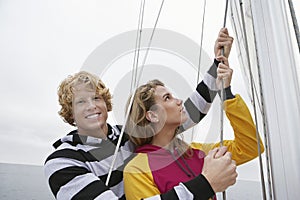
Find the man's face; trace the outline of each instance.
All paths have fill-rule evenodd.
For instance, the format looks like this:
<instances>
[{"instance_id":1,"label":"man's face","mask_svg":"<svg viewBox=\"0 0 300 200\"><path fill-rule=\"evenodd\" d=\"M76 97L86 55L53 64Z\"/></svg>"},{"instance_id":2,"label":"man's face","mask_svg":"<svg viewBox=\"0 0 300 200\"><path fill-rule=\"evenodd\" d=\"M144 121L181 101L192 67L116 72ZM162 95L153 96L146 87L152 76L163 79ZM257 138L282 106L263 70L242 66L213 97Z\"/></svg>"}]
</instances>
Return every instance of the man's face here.
<instances>
[{"instance_id":1,"label":"man's face","mask_svg":"<svg viewBox=\"0 0 300 200\"><path fill-rule=\"evenodd\" d=\"M96 137L105 137L107 133L107 125L106 121L108 116L106 103L102 97L93 90L87 86L82 84L80 84L75 87L73 101L73 117L75 122L78 129L79 134L91 136Z\"/></svg>"}]
</instances>

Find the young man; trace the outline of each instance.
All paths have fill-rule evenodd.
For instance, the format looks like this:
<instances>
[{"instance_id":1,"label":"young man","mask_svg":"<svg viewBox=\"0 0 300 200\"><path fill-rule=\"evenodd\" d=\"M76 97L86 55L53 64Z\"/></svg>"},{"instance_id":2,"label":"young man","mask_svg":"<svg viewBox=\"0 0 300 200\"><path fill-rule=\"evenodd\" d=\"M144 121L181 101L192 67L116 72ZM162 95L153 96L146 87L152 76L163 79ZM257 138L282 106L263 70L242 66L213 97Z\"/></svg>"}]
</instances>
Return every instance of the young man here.
<instances>
[{"instance_id":1,"label":"young man","mask_svg":"<svg viewBox=\"0 0 300 200\"><path fill-rule=\"evenodd\" d=\"M121 131L121 127L116 125L111 125L106 122L108 116L108 112L112 110L111 95L109 91L98 77L86 72L79 72L63 80L58 90L59 102L61 106L60 115L66 122L78 128L53 144L56 149L46 160L44 165L45 175L48 181L50 188L56 199L125 199L123 183L123 169L133 155L134 145L128 140L128 136L125 134L122 140L112 175L108 187L105 184L115 149ZM226 148L212 150L205 159L202 174L187 182L179 184L166 193L150 198L153 199L194 199L194 197L206 199L216 193L224 190L229 186L235 183L237 174L235 163L231 159L231 154L226 152ZM189 125L183 129L187 129L191 125L198 123L206 114L207 110L200 109L210 105L217 91L213 90L216 77L216 70L219 63L216 59L202 82L198 85L196 90L192 95L185 103L186 109L190 117L187 122ZM232 38L229 37L226 29L221 29L219 36L215 45L215 55L219 55L221 46L225 46L225 55L228 57L232 43Z\"/></svg>"}]
</instances>

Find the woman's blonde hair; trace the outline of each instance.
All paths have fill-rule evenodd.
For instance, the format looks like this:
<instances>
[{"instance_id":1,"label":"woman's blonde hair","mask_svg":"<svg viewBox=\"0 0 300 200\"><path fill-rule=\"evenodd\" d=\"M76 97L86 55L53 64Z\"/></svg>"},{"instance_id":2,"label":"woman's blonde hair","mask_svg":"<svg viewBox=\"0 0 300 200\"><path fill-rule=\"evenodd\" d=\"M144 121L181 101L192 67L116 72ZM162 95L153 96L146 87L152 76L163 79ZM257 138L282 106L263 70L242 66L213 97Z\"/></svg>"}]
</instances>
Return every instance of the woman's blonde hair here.
<instances>
[{"instance_id":1,"label":"woman's blonde hair","mask_svg":"<svg viewBox=\"0 0 300 200\"><path fill-rule=\"evenodd\" d=\"M151 110L153 111L157 108L155 105L156 103L154 94L157 86L166 86L160 80L154 79L141 86L136 89L130 109L128 118L126 123L126 127L125 129L128 134L130 139L134 144L138 146L142 146L146 144L151 144L154 136L156 133L154 128L154 124L146 118L146 113ZM191 156L191 151L185 151L190 149L189 145L182 140L176 137L177 132L178 128L174 133L174 138L171 145L176 148L180 154L184 154L185 158ZM127 111L129 108L129 104L132 97L130 97L127 102L126 109Z\"/></svg>"},{"instance_id":2,"label":"woman's blonde hair","mask_svg":"<svg viewBox=\"0 0 300 200\"><path fill-rule=\"evenodd\" d=\"M153 125L146 117L146 113L151 109L153 109L153 105L156 104L154 94L156 86L165 86L162 82L158 80L152 80L146 84L142 85L136 89L135 94L134 92L133 102L130 109L129 114L126 124L126 131L131 139L137 146L141 146L145 144L150 144L152 141L154 134L155 136L155 131ZM129 110L129 104L132 96L127 100L126 110Z\"/></svg>"},{"instance_id":3,"label":"woman's blonde hair","mask_svg":"<svg viewBox=\"0 0 300 200\"><path fill-rule=\"evenodd\" d=\"M83 84L88 88L95 91L98 95L101 95L105 102L107 107L107 110L110 111L112 110L112 105L111 101L112 97L110 93L108 88L106 88L105 84L101 81L99 77L88 72L84 71L79 72L69 76L60 83L58 90L59 103L61 106L61 110L60 108L59 114L64 120L66 122L73 126L75 126L73 115L73 111L72 106L74 95L74 88L80 84Z\"/></svg>"}]
</instances>

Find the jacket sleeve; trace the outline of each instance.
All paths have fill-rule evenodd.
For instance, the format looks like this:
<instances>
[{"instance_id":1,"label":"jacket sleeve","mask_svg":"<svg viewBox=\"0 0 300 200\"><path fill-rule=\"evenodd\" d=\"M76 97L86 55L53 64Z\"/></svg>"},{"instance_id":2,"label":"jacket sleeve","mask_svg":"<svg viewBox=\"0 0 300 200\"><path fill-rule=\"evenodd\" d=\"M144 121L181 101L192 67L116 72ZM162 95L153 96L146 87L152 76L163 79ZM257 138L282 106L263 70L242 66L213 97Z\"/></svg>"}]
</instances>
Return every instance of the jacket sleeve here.
<instances>
[{"instance_id":1,"label":"jacket sleeve","mask_svg":"<svg viewBox=\"0 0 300 200\"><path fill-rule=\"evenodd\" d=\"M226 114L229 120L234 132L234 140L224 140L223 145L228 147L228 151L232 153L232 159L235 160L237 165L239 165L249 161L257 157L258 155L258 148L256 133L256 127L254 123L251 115L247 106L241 97L237 94L233 99L226 100L224 103ZM209 150L220 146L220 142L213 144L201 144L193 143L192 146L196 148L201 149L207 154ZM261 138L259 137L261 154L264 152L264 147Z\"/></svg>"},{"instance_id":2,"label":"jacket sleeve","mask_svg":"<svg viewBox=\"0 0 300 200\"><path fill-rule=\"evenodd\" d=\"M44 166L44 172L50 188L53 194L57 200L80 199L93 199L97 198L110 199L119 199L113 191L108 187L95 175L88 170L84 163L79 160L81 159L75 160L74 155L78 156L75 151L71 150L64 149L64 150L57 151L52 154L47 159Z\"/></svg>"},{"instance_id":3,"label":"jacket sleeve","mask_svg":"<svg viewBox=\"0 0 300 200\"><path fill-rule=\"evenodd\" d=\"M126 197L127 200L133 200L142 199L148 197L154 196L161 193L157 187L154 182L153 176L148 163L148 158L146 154L137 154L137 156L132 159L126 166L123 173L124 177L124 189Z\"/></svg>"},{"instance_id":4,"label":"jacket sleeve","mask_svg":"<svg viewBox=\"0 0 300 200\"><path fill-rule=\"evenodd\" d=\"M163 194L158 195L148 198L144 199L147 200L192 200L196 199L201 200L207 200L213 197L215 194L209 183L206 179L201 173L200 175L189 181L184 183L180 183L180 184L169 191Z\"/></svg>"},{"instance_id":5,"label":"jacket sleeve","mask_svg":"<svg viewBox=\"0 0 300 200\"><path fill-rule=\"evenodd\" d=\"M219 62L215 58L214 62L210 68L206 73L204 76L203 80L197 85L196 91L194 91L184 103L184 106L189 118L188 119L179 129L179 132L182 132L194 126L198 123L206 116L217 93L216 81L217 75L217 69Z\"/></svg>"},{"instance_id":6,"label":"jacket sleeve","mask_svg":"<svg viewBox=\"0 0 300 200\"><path fill-rule=\"evenodd\" d=\"M146 155L140 154L133 159L125 168L124 173L124 182L126 198L128 200L136 200L140 199L151 200L174 200L178 199L191 200L196 199L203 200L207 200L215 194L209 183L204 176L200 174L200 175L191 180L187 182L181 183L172 189L165 193L161 194L155 183L153 179L152 173L149 167Z\"/></svg>"}]
</instances>

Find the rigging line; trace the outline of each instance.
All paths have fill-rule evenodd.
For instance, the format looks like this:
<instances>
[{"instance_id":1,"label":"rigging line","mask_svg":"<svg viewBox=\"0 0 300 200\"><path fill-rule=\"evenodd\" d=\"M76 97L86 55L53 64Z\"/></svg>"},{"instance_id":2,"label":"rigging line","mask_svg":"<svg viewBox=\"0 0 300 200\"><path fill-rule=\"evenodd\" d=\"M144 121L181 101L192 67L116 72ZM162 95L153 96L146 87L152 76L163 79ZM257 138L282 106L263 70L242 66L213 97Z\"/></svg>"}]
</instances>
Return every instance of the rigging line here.
<instances>
[{"instance_id":1,"label":"rigging line","mask_svg":"<svg viewBox=\"0 0 300 200\"><path fill-rule=\"evenodd\" d=\"M295 12L295 11L292 0L288 0L291 16L293 24L295 34L298 46L299 52L300 54L300 38L299 27L297 22L297 18ZM296 90L298 91L299 94L299 90L298 86ZM297 74L297 73L298 72L294 73Z\"/></svg>"},{"instance_id":2,"label":"rigging line","mask_svg":"<svg viewBox=\"0 0 300 200\"><path fill-rule=\"evenodd\" d=\"M265 142L265 147L266 154L265 152L267 162L267 166L268 184L271 191L272 191L272 188L270 174L270 165L269 154L270 156L269 149L269 143L268 138L265 134L269 132L266 122L267 121L264 110L264 105L263 96L262 92L260 92L261 100L259 100L259 95L257 90L255 86L254 90L255 88L256 99L257 99L260 112L263 117L263 126ZM238 25L237 26L238 23L241 28L242 26L242 22L241 22L239 17L238 16L236 20L234 17L233 12L239 13L238 9L235 3L232 7L231 5L231 13L232 21L234 25L235 32L238 33L237 27ZM239 41L238 46L239 50L241 53L242 56L242 49L245 49L245 47L242 47L241 43ZM242 62L242 66L246 66L243 59L239 60ZM255 32L253 32L254 36L254 40L255 44L253 45L257 46L256 43L255 36ZM256 58L258 68L260 67L259 64L259 60L257 59ZM260 81L261 77L260 79L260 73L258 73L258 77ZM270 199L273 199L272 196L271 192L270 195ZM260 85L260 91L262 91L261 84ZM251 99L251 95L249 91L249 95ZM242 32L244 31L240 30L238 31ZM246 79L248 80L250 84L250 80ZM253 27L253 23L251 23L252 25ZM244 42L244 46L246 46ZM253 99L254 101L256 100L254 99ZM237 24L236 23L237 20Z\"/></svg>"},{"instance_id":3,"label":"rigging line","mask_svg":"<svg viewBox=\"0 0 300 200\"><path fill-rule=\"evenodd\" d=\"M288 2L290 10L292 20L294 28L296 38L298 46L298 49L300 53L300 38L299 27L297 22L297 18L296 17L294 8L292 0L288 0Z\"/></svg>"},{"instance_id":4,"label":"rigging line","mask_svg":"<svg viewBox=\"0 0 300 200\"><path fill-rule=\"evenodd\" d=\"M147 55L151 45L154 34L161 12L164 2L164 0L162 0L162 1L157 18L153 29L151 35L147 48L147 51L145 55L143 63L141 67L141 70L136 83L135 87L133 91L134 91L130 99L130 101L128 105L128 109L127 109L124 121L124 125L122 127L120 135L117 143L113 157L112 163L109 170L105 185L108 186L113 169L117 158L117 154L119 150L120 146L124 133L125 128L133 102L134 96L135 96L135 92L138 86L139 81L143 70Z\"/></svg>"},{"instance_id":5,"label":"rigging line","mask_svg":"<svg viewBox=\"0 0 300 200\"><path fill-rule=\"evenodd\" d=\"M273 171L272 160L272 154L271 154L269 149L271 145L270 140L270 133L268 124L268 119L266 113L264 108L263 116L263 120L265 131L264 133L266 145L266 155L267 163L268 177L268 181L270 188L270 193L269 191L270 199L276 199L276 194L274 191L274 186L273 186L275 182L272 171ZM267 29L264 16L263 18L262 16L263 26L264 24L264 29L263 34L264 32L264 37L267 38L267 33L266 31ZM262 91L261 77L259 75L260 81L261 97L263 101L261 102L264 102L264 97ZM269 42L267 39L266 43L268 51L270 48ZM262 11L264 10L264 9L261 3L259 4ZM273 90L275 90L274 83L273 79L272 82ZM268 62L271 63L270 56L268 56ZM259 64L259 59L257 55L257 60ZM253 16L252 11L252 8L251 11L251 15ZM256 53L258 53L257 47L256 49ZM271 74L272 72L272 68L270 68L271 70ZM253 19L253 17L252 16L252 21ZM257 66L260 67L260 65ZM275 104L277 104L276 101ZM271 172L271 176L270 174Z\"/></svg>"},{"instance_id":6,"label":"rigging line","mask_svg":"<svg viewBox=\"0 0 300 200\"><path fill-rule=\"evenodd\" d=\"M259 110L264 119L263 120L263 125L264 135L269 132L267 127L266 122L267 121L265 116L263 106L264 108L263 94L261 93L260 92L261 100L259 98L259 92L256 87L254 84L254 86L255 94L257 102L258 102ZM268 137L265 136L265 147L266 154L265 152L267 162L266 166L267 169L268 183L270 190L272 190L272 186L270 180L270 165L269 154L270 156L269 149L269 144ZM234 22L237 20L239 25L241 26L241 23L238 17L236 20L235 20L233 14L234 11L232 10L231 11L232 22L234 23L235 32L238 33L236 22ZM238 43L238 47L240 51L241 53L243 48L244 49L240 44L242 43ZM234 4L234 8L232 6L231 9L234 9L235 9L235 12L238 13L238 8L237 10L236 4ZM257 65L259 69L259 62L257 58ZM244 63L244 61L245 60L241 59L241 62ZM270 199L272 199L272 195L270 193ZM255 32L253 32L254 36L254 40L255 38ZM259 79L260 81L260 75L258 72ZM242 64L242 66L246 66L246 64ZM262 88L260 88L260 91L262 91ZM249 94L249 95L251 99L251 94ZM256 100L254 99L253 99L254 102ZM240 30L241 32L243 31L241 30ZM255 39L254 42L256 42ZM244 44L246 47L245 43ZM252 99L251 102L252 103Z\"/></svg>"},{"instance_id":7,"label":"rigging line","mask_svg":"<svg viewBox=\"0 0 300 200\"><path fill-rule=\"evenodd\" d=\"M220 105L221 103L220 110L220 146L223 146L223 138L224 132L223 134L224 122L224 115L223 111L224 107L224 99L225 94L224 89L224 81L222 77L221 82L221 89L220 87L221 93L221 98ZM229 0L226 0L225 11L224 17L223 28L226 27L226 21L227 17L228 5ZM223 190L222 195L223 200L226 200L226 191L224 191ZM224 46L221 50L221 53L224 57L225 51Z\"/></svg>"},{"instance_id":8,"label":"rigging line","mask_svg":"<svg viewBox=\"0 0 300 200\"><path fill-rule=\"evenodd\" d=\"M238 42L237 42L236 44L238 49L237 52L240 52L239 57L243 57L243 52L244 46L240 45L243 43L238 41L243 40L242 36L241 38L238 37L239 32L243 32L240 30L241 24L240 19L239 17L235 18L233 13L239 13L238 9L236 5L237 4L233 4L230 8L231 8L231 15L232 21L231 21L234 31L236 34L237 38L236 38ZM240 71L243 73L244 77L246 77L244 81L248 83L249 82L248 77L244 70ZM242 66L246 66L245 61L244 59L239 59L241 67ZM248 95L251 99L250 89L246 91Z\"/></svg>"},{"instance_id":9,"label":"rigging line","mask_svg":"<svg viewBox=\"0 0 300 200\"><path fill-rule=\"evenodd\" d=\"M202 58L202 49L203 43L204 27L205 18L206 10L206 0L204 0L203 12L202 21L201 39L200 42L200 49L199 54L198 67L197 80L197 84L199 83L200 75L201 60Z\"/></svg>"},{"instance_id":10,"label":"rigging line","mask_svg":"<svg viewBox=\"0 0 300 200\"><path fill-rule=\"evenodd\" d=\"M246 28L245 23L243 7L243 3L242 0L239 0L240 4L241 15L243 28L243 32L245 40L245 46L246 54L248 61L248 68L250 76L251 91L253 100L253 104L254 112L256 127L256 131L257 147L259 159L260 168L261 176L262 187L263 193L263 199L266 200L266 191L265 187L264 174L263 169L261 152L260 143L260 137L258 131L258 125L256 107L254 89L253 74L252 74L250 61L249 48L247 38Z\"/></svg>"},{"instance_id":11,"label":"rigging line","mask_svg":"<svg viewBox=\"0 0 300 200\"><path fill-rule=\"evenodd\" d=\"M150 37L149 42L147 46L146 51L143 62L142 63L140 72L138 78L138 83L140 79L143 71L143 68L145 64L150 48L151 45L153 40L154 35L158 22L162 9L162 8L164 4L164 0L162 0L162 2L157 16L152 32Z\"/></svg>"},{"instance_id":12,"label":"rigging line","mask_svg":"<svg viewBox=\"0 0 300 200\"><path fill-rule=\"evenodd\" d=\"M227 11L228 11L228 0L226 0L225 11L223 25L223 27L226 27Z\"/></svg>"},{"instance_id":13,"label":"rigging line","mask_svg":"<svg viewBox=\"0 0 300 200\"><path fill-rule=\"evenodd\" d=\"M141 2L139 16L138 20L138 24L136 40L135 46L134 57L132 73L131 85L130 90L132 94L134 88L136 84L137 71L138 65L139 56L141 43L141 38L142 30L143 20L144 14L145 0L142 0Z\"/></svg>"},{"instance_id":14,"label":"rigging line","mask_svg":"<svg viewBox=\"0 0 300 200\"><path fill-rule=\"evenodd\" d=\"M200 71L202 55L203 40L204 30L205 15L206 11L206 0L204 0L203 10L202 23L201 33L200 46L199 53L198 64L197 75L197 79L196 83L198 86L199 82L200 76ZM195 126L194 128L193 126L191 135L192 141L194 141L194 134Z\"/></svg>"},{"instance_id":15,"label":"rigging line","mask_svg":"<svg viewBox=\"0 0 300 200\"><path fill-rule=\"evenodd\" d=\"M223 113L223 103L225 94L224 93L224 81L225 80L221 79L221 90L220 88L221 92L221 110L220 114L221 112L220 118L221 122L220 127L220 145L223 146L223 122L224 118ZM224 17L223 28L226 27L226 23L228 7L228 2L230 1L226 0L225 12ZM224 56L225 53L224 46L221 50L221 54Z\"/></svg>"},{"instance_id":16,"label":"rigging line","mask_svg":"<svg viewBox=\"0 0 300 200\"><path fill-rule=\"evenodd\" d=\"M273 186L275 182L273 175L272 155L269 149L270 149L271 145L270 140L270 133L268 123L269 125L268 120L265 109L264 110L263 120L265 131L264 135L265 137L265 141L267 145L266 148L266 149L267 169L269 174L268 175L268 181L270 188L269 196L270 194L270 199L276 199L276 194L274 191L274 186ZM266 31L267 29L264 16L262 17L264 28L264 32L263 30L264 36L266 39L268 36ZM270 45L268 39L266 42L267 49L270 51ZM264 11L264 9L261 3L259 4L262 11ZM274 84L274 80L272 80L273 91L274 90L275 90ZM263 93L260 94L264 103L264 100ZM271 63L270 56L268 56L268 62ZM261 78L260 81L260 88L262 91L262 89ZM257 55L257 59L259 63L259 59ZM256 47L256 49L256 54L258 51ZM271 74L272 72L272 68L270 68L271 70ZM251 12L252 16L254 15ZM276 101L275 104L277 104ZM253 16L252 19L253 21ZM277 115L278 117L278 112ZM270 174L271 172L271 176Z\"/></svg>"}]
</instances>

